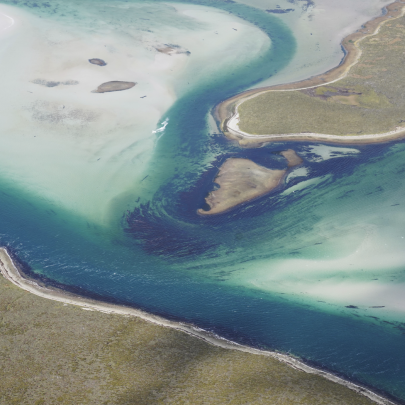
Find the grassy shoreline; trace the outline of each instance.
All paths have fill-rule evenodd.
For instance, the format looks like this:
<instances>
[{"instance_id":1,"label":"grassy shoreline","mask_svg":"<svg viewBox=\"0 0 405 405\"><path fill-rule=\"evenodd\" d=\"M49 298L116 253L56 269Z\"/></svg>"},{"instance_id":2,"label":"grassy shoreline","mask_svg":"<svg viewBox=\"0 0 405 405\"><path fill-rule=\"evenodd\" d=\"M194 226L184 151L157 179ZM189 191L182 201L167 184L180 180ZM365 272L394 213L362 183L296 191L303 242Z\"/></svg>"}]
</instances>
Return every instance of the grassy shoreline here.
<instances>
[{"instance_id":1,"label":"grassy shoreline","mask_svg":"<svg viewBox=\"0 0 405 405\"><path fill-rule=\"evenodd\" d=\"M316 369L290 356L276 352L264 351L236 344L189 325L168 320L133 308L110 304L81 297L57 289L39 285L35 281L25 277L5 248L0 248L0 269L3 276L0 280L0 305L2 309L2 322L0 328L2 339L0 363L7 377L0 380L0 404L27 403L48 404L47 400L40 402L32 401L32 392L28 389L18 396L14 389L21 386L20 375L13 378L7 370L7 351L4 345L4 337L11 336L10 343L23 357L15 361L13 368L23 367L25 374L46 373L50 363L65 360L52 358L52 353L46 354L43 348L36 354L31 352L31 343L35 346L39 340L46 342L50 333L55 334L55 324L62 318L74 329L86 328L90 318L97 317L92 329L97 328L97 336L93 336L92 347L106 347L102 337L104 329L108 331L108 322L128 324L133 321L137 327L152 329L164 340L167 334L176 336L170 344L177 358L183 351L190 354L191 347L197 346L212 356L212 361L218 356L226 358L225 365L231 369L226 373L236 373L241 378L248 378L249 384L244 388L233 386L232 390L239 390L240 398L250 398L249 403L261 403L257 398L266 398L274 403L291 404L300 397L300 404L341 404L356 405L377 403L384 405L395 403L365 388L321 370ZM188 385L188 379L182 379L184 393L194 398L193 403L223 404L230 400L227 396L232 394L220 385L223 375L215 375L210 366L203 372L209 374L210 383L206 383L197 394L191 395L192 383ZM33 311L39 304L41 316L47 318L48 310L56 315L52 321L38 321L39 314L27 316L13 311L13 305L23 298L28 304L27 311ZM62 347L72 346L69 357L71 365L64 372L64 378L73 378L70 368L80 367L81 359L75 351L75 342L63 343ZM111 378L116 382L109 389L118 392L124 385L135 390L139 388L135 382L123 376ZM162 356L162 348L157 344L150 354L148 340L138 349L148 352L150 367L154 367L155 356ZM157 401L151 392L147 399L134 402L113 400L97 403L114 404L173 403L169 400L163 402ZM37 328L34 342L30 339L14 340L17 328L21 333ZM222 399L213 398L207 402L203 399L206 391L215 390L224 391ZM174 378L181 369L173 371L169 361L167 368L157 377L158 381L166 378L167 373ZM25 363L22 359L27 356L30 360L36 356L51 356L46 361L38 360L43 366L31 362ZM109 356L118 356L129 347L120 347ZM111 365L102 372L113 374L118 372ZM52 347L60 345L60 337L52 339ZM94 364L100 354L90 352ZM81 398L82 403L94 403L89 393L88 401ZM60 403L71 403L71 397L67 397L66 401L61 397ZM270 380L266 377L263 386L263 372L272 376ZM7 299L7 289L13 292L13 298ZM14 394L19 398L16 403L11 400ZM291 380L295 381L296 387L289 386ZM12 326L16 322L20 322L24 326ZM120 361L130 368L123 357ZM173 395L174 404L180 397ZM85 351L82 360L88 366L85 359ZM68 336L71 332L68 327L66 332ZM108 339L119 339L116 335ZM256 368L254 372L249 371L251 367ZM280 380L279 374L286 376ZM132 366L137 363L134 358ZM200 373L202 368L196 366ZM30 401L24 402L30 396ZM32 294L25 294L26 290ZM218 363L216 367L223 367ZM81 374L80 378L87 378ZM7 387L1 386L7 383Z\"/></svg>"},{"instance_id":2,"label":"grassy shoreline","mask_svg":"<svg viewBox=\"0 0 405 405\"><path fill-rule=\"evenodd\" d=\"M346 51L345 57L339 66L323 74L298 82L247 91L229 99L216 106L214 113L215 117L221 124L221 129L228 138L239 141L242 146L252 146L273 140L281 141L290 140L319 140L334 143L369 143L393 140L405 136L405 128L399 125L382 126L375 131L381 133L365 132L373 136L343 136L351 131L333 134L329 132L331 118L335 119L338 130L345 131L346 127L341 125L339 121L353 117L352 121L363 130L363 126L368 122L369 126L373 127L374 109L381 115L392 115L388 107L392 106L385 95L377 94L371 86L364 85L363 81L374 77L369 73L362 76L352 71L368 68L361 60L367 58L367 53L359 45L368 36L373 41L381 36L380 31L387 21L392 22L404 15L404 3L395 2L386 7L386 14L370 21L361 29L343 39L342 46ZM370 114L369 121L360 122L359 115ZM398 46L399 39L395 39L390 48ZM385 52L387 47L380 47L379 52ZM379 71L379 76L389 75ZM393 32L393 36L398 34ZM401 113L396 111L396 115Z\"/></svg>"}]
</instances>

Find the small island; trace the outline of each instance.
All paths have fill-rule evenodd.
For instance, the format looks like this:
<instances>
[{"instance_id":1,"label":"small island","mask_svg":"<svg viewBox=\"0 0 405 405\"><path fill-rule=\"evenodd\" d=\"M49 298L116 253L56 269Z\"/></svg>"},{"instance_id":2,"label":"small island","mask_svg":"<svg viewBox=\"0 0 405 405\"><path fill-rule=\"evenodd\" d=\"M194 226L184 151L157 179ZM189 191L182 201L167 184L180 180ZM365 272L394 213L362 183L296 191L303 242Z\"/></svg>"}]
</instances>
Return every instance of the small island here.
<instances>
[{"instance_id":1,"label":"small island","mask_svg":"<svg viewBox=\"0 0 405 405\"><path fill-rule=\"evenodd\" d=\"M94 64L100 66L106 66L107 64L104 60L97 58L88 59L90 60L88 61L92 64Z\"/></svg>"},{"instance_id":2,"label":"small island","mask_svg":"<svg viewBox=\"0 0 405 405\"><path fill-rule=\"evenodd\" d=\"M112 81L101 84L96 90L92 91L95 93L103 93L108 92L121 91L129 89L135 86L137 83L133 82L117 81Z\"/></svg>"},{"instance_id":3,"label":"small island","mask_svg":"<svg viewBox=\"0 0 405 405\"><path fill-rule=\"evenodd\" d=\"M214 181L220 188L211 192L206 199L206 203L210 206L209 212L199 208L198 213L204 215L210 215L222 213L242 203L264 195L275 189L280 183L286 174L288 169L279 170L269 169L259 165L248 159L238 158L228 158L221 167L217 176ZM280 153L287 161L287 168L294 167L304 162L291 148Z\"/></svg>"}]
</instances>

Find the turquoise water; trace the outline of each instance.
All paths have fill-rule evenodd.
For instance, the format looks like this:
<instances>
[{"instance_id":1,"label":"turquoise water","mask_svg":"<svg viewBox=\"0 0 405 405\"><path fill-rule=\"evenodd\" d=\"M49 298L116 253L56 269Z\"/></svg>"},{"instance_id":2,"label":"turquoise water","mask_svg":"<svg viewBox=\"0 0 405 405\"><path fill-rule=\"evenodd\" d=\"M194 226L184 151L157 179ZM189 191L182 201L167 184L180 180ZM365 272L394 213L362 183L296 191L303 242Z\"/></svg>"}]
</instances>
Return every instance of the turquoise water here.
<instances>
[{"instance_id":1,"label":"turquoise water","mask_svg":"<svg viewBox=\"0 0 405 405\"><path fill-rule=\"evenodd\" d=\"M122 202L112 205L109 226L98 225L29 192L0 173L0 241L31 267L34 276L81 294L134 306L169 318L188 322L240 343L287 352L405 402L405 322L401 312L382 312L381 316L362 308L345 308L355 303L319 303L317 298L299 294L301 288L321 283L369 283L376 278L381 285L400 286L405 280L402 234L405 225L404 198L405 143L344 147L307 143L275 143L260 149L242 150L219 135L213 135L207 124L207 113L219 102L280 71L294 55L295 41L288 28L272 16L241 4L208 0L188 3L218 8L234 14L254 24L271 38L272 46L247 65L237 65L220 74L203 78L181 96L161 118L159 123L168 122L164 131L160 133L152 156L134 185L133 196L126 198L127 210L122 210ZM283 168L285 164L277 152L292 147L304 160L305 170L290 176L282 189L219 216L201 217L195 213L203 204L220 164L229 156L245 157L270 168ZM2 2L16 5L44 18L69 19L79 5L71 1L61 10L37 3ZM375 253L370 262L353 254L362 249ZM92 1L82 2L89 14ZM381 298L377 298L370 306L379 306ZM347 263L342 259L352 256L354 261ZM308 264L313 267L310 273L304 268ZM381 240L387 241L387 248L382 248ZM361 247L366 238L370 246ZM149 2L157 8L160 2Z\"/></svg>"}]
</instances>

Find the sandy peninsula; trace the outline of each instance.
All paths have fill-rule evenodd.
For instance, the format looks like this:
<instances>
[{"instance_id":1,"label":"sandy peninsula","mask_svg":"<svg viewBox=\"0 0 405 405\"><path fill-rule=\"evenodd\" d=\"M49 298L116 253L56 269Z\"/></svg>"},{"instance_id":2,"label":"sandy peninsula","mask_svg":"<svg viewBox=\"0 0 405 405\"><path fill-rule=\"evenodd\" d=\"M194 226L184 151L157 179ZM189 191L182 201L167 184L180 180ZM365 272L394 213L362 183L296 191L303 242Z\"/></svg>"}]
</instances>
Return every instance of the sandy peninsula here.
<instances>
[{"instance_id":1,"label":"sandy peninsula","mask_svg":"<svg viewBox=\"0 0 405 405\"><path fill-rule=\"evenodd\" d=\"M93 300L78 296L56 288L38 284L35 280L28 278L23 272L17 261L12 259L6 248L0 247L0 271L4 278L22 289L38 296L63 303L73 305L88 311L97 311L109 314L117 314L127 316L134 316L155 324L181 331L204 341L212 345L222 348L271 357L296 369L304 372L321 376L331 381L342 385L370 399L380 405L395 405L393 402L363 387L343 379L325 371L314 368L291 356L275 352L256 349L250 347L237 344L227 340L189 324L171 321L155 315L129 307L116 305Z\"/></svg>"},{"instance_id":2,"label":"sandy peninsula","mask_svg":"<svg viewBox=\"0 0 405 405\"><path fill-rule=\"evenodd\" d=\"M287 169L279 170L269 169L259 165L248 159L238 158L228 158L220 168L219 172L213 183L219 184L219 189L212 191L206 199L206 203L210 206L209 212L199 208L198 213L202 215L211 215L225 212L235 207L240 204L254 199L270 192L278 186L287 173ZM304 161L291 149L279 153L287 160L287 167L292 168L302 163Z\"/></svg>"},{"instance_id":3,"label":"sandy peninsula","mask_svg":"<svg viewBox=\"0 0 405 405\"><path fill-rule=\"evenodd\" d=\"M228 138L239 141L241 146L256 146L265 142L292 140L317 140L338 143L372 143L397 139L405 136L405 127L399 125L385 132L375 133L367 133L363 135L351 134L343 136L314 131L268 133L264 134L260 133L256 134L239 129L240 117L239 107L245 102L252 100L261 95L292 92L291 94L310 89L321 88L337 82L349 76L358 79L364 79L359 75L352 74L351 69L358 66L367 67L370 61L361 61L362 51L359 45L363 39L378 34L381 28L388 21L392 22L404 15L404 6L402 2L397 1L387 6L385 14L368 22L359 30L343 39L341 44L345 51L345 56L341 64L333 69L320 75L298 82L250 90L233 97L219 104L214 111L214 116L220 123L220 128ZM387 43L396 47L397 41Z\"/></svg>"}]
</instances>

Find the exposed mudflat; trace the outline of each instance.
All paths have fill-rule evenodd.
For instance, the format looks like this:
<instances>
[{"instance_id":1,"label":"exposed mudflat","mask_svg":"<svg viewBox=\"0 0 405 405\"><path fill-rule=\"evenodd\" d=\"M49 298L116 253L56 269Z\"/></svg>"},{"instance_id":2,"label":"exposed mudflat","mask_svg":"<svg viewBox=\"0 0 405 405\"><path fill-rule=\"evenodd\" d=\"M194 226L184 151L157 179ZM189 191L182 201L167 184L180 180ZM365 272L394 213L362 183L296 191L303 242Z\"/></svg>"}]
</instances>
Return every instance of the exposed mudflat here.
<instances>
[{"instance_id":1,"label":"exposed mudflat","mask_svg":"<svg viewBox=\"0 0 405 405\"><path fill-rule=\"evenodd\" d=\"M107 64L104 60L97 58L88 59L90 60L88 61L92 64L94 64L100 66L106 66Z\"/></svg>"},{"instance_id":2,"label":"exposed mudflat","mask_svg":"<svg viewBox=\"0 0 405 405\"><path fill-rule=\"evenodd\" d=\"M115 81L111 81L102 84L93 92L98 93L103 93L108 92L121 91L129 89L135 86L136 84L135 82Z\"/></svg>"},{"instance_id":3,"label":"exposed mudflat","mask_svg":"<svg viewBox=\"0 0 405 405\"><path fill-rule=\"evenodd\" d=\"M301 164L303 161L300 156L298 156L296 152L293 150L291 148L280 153L287 161L288 163L288 167L293 167Z\"/></svg>"},{"instance_id":4,"label":"exposed mudflat","mask_svg":"<svg viewBox=\"0 0 405 405\"><path fill-rule=\"evenodd\" d=\"M258 197L271 191L278 186L286 173L288 169L280 170L269 169L259 165L248 159L238 158L231 158L226 160L221 167L218 175L214 181L220 188L211 192L206 199L206 203L212 208L208 211L199 209L197 213L207 215L216 214L224 212L242 203ZM302 163L302 159L291 149L279 153L286 158L289 167L293 167Z\"/></svg>"}]
</instances>

